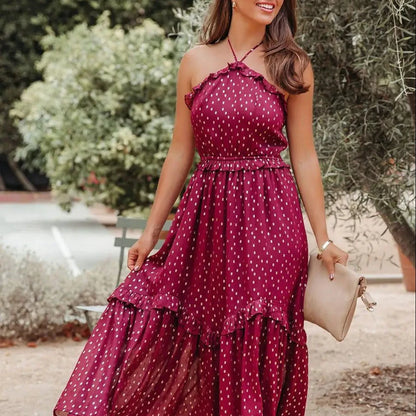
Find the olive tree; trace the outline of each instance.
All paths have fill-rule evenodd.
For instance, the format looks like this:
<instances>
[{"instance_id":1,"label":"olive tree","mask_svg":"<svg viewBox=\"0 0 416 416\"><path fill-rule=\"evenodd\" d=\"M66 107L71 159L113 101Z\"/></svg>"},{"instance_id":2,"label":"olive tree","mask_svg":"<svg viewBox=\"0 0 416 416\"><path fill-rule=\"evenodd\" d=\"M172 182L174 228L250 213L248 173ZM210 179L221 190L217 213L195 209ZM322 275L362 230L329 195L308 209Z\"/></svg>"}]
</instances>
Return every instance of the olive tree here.
<instances>
[{"instance_id":1,"label":"olive tree","mask_svg":"<svg viewBox=\"0 0 416 416\"><path fill-rule=\"evenodd\" d=\"M374 206L405 255L415 264L414 179L415 168L412 113L410 103L414 97L414 70L412 56L414 48L414 9L411 1L334 1L313 0L301 3L299 42L311 55L314 68L316 86L314 127L317 149L321 162L330 213L342 196L347 196L347 210L354 219L367 214L370 207Z\"/></svg>"}]
</instances>

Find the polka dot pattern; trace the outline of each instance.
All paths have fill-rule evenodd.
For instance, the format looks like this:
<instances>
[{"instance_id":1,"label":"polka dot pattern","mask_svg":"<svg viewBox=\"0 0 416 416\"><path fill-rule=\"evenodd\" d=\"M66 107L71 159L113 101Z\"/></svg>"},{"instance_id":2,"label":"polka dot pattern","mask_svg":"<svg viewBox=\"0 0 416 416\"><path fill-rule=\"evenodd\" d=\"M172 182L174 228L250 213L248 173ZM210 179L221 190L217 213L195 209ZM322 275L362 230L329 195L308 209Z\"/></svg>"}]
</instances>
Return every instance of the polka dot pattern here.
<instances>
[{"instance_id":1,"label":"polka dot pattern","mask_svg":"<svg viewBox=\"0 0 416 416\"><path fill-rule=\"evenodd\" d=\"M159 251L148 257L139 271L130 273L108 298L108 306L96 325L54 410L54 416L304 416L308 383L308 360L307 337L304 329L303 302L307 278L308 251L306 233L294 179L288 166L279 154L288 144L282 131L286 118L286 106L282 94L259 74L239 60L211 74L184 97L190 110L199 160L181 200L166 239Z\"/></svg>"}]
</instances>

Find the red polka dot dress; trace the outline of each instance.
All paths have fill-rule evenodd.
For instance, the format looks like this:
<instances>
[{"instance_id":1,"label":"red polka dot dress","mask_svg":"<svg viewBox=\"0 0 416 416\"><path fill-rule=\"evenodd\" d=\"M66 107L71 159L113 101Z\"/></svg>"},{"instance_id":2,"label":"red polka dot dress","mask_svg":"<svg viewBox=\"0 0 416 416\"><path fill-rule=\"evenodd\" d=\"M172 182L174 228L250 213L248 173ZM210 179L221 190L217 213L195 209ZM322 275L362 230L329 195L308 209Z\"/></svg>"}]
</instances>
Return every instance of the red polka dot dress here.
<instances>
[{"instance_id":1,"label":"red polka dot dress","mask_svg":"<svg viewBox=\"0 0 416 416\"><path fill-rule=\"evenodd\" d=\"M283 133L287 110L284 96L260 74L238 59L233 50L235 61L208 76L185 97L193 127L196 146L200 158L181 200L164 244L155 254L148 256L140 270L131 272L109 297L109 302L92 333L54 410L56 416L62 410L73 416L304 416L308 384L308 360L307 337L304 328L303 302L307 279L308 245L296 186L288 164L283 161L279 153L289 145Z\"/></svg>"}]
</instances>

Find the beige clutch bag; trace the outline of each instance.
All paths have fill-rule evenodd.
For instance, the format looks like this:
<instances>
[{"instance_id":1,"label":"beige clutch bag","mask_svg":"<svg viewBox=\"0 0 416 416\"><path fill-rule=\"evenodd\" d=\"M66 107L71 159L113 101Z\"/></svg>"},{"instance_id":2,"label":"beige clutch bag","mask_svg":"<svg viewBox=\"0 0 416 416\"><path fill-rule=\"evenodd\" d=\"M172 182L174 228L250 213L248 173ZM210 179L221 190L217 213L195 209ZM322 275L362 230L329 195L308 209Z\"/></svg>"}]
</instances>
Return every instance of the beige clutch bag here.
<instances>
[{"instance_id":1,"label":"beige clutch bag","mask_svg":"<svg viewBox=\"0 0 416 416\"><path fill-rule=\"evenodd\" d=\"M304 319L318 325L333 335L338 341L342 341L345 337L348 331L352 321L356 307L358 297L361 297L368 311L373 311L376 303L371 296L366 290L367 286L367 282L364 276L362 276L339 263L335 263L335 278L331 281L328 276L328 272L322 261L317 258L317 252L313 250L310 254L308 268L308 279L305 293L304 304Z\"/></svg>"}]
</instances>

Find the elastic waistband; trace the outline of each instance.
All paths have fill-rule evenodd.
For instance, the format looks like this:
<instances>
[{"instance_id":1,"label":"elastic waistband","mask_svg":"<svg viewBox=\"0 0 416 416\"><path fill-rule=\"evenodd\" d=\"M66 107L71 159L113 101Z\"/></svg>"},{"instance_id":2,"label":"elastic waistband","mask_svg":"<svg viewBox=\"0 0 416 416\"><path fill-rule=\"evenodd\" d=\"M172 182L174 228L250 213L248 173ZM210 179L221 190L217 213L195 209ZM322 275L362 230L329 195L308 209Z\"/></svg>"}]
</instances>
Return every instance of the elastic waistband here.
<instances>
[{"instance_id":1,"label":"elastic waistband","mask_svg":"<svg viewBox=\"0 0 416 416\"><path fill-rule=\"evenodd\" d=\"M290 168L290 164L285 163L281 156L257 155L251 155L249 156L201 156L196 168L202 170L249 170L263 168Z\"/></svg>"},{"instance_id":2,"label":"elastic waistband","mask_svg":"<svg viewBox=\"0 0 416 416\"><path fill-rule=\"evenodd\" d=\"M258 154L260 155L241 155L229 156L201 155L200 157L201 161L204 160L236 160L257 159L282 159L281 156L277 155L264 155Z\"/></svg>"}]
</instances>

